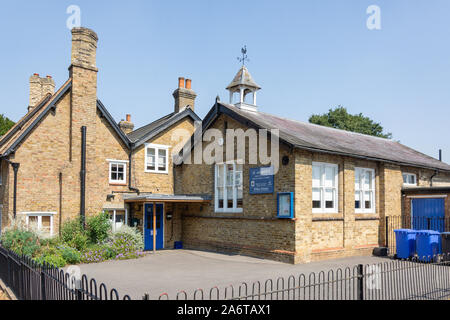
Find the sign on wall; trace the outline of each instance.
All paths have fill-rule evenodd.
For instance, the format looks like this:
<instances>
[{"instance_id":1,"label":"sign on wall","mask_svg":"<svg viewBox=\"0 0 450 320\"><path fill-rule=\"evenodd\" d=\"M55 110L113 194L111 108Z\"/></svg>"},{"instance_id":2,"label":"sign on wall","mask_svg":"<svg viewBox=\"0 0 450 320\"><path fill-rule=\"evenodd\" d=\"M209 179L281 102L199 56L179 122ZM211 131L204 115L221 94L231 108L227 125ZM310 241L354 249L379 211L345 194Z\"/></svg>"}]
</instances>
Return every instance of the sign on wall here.
<instances>
[{"instance_id":1,"label":"sign on wall","mask_svg":"<svg viewBox=\"0 0 450 320\"><path fill-rule=\"evenodd\" d=\"M293 192L287 192L285 193L278 193L277 198L277 217L280 218L292 218L294 217L293 204Z\"/></svg>"},{"instance_id":2,"label":"sign on wall","mask_svg":"<svg viewBox=\"0 0 450 320\"><path fill-rule=\"evenodd\" d=\"M249 187L250 185L250 194L270 194L274 192L274 167L260 167L258 168L250 168L249 176L250 180Z\"/></svg>"}]
</instances>

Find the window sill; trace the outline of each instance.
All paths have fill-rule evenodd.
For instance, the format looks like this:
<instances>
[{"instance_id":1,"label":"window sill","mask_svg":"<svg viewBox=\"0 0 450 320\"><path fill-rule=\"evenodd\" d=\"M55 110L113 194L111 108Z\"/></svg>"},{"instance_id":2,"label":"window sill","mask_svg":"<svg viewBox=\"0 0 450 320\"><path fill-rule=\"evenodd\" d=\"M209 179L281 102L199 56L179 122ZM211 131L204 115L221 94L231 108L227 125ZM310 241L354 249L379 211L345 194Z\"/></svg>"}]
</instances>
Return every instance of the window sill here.
<instances>
[{"instance_id":1,"label":"window sill","mask_svg":"<svg viewBox=\"0 0 450 320\"><path fill-rule=\"evenodd\" d=\"M321 215L319 214L326 215L335 215L340 213L337 211L314 211L313 209L312 213L315 215Z\"/></svg>"},{"instance_id":2,"label":"window sill","mask_svg":"<svg viewBox=\"0 0 450 320\"><path fill-rule=\"evenodd\" d=\"M355 215L364 215L362 216L369 215L373 215L377 213L374 211L368 211L364 212L364 211L355 210Z\"/></svg>"},{"instance_id":3,"label":"window sill","mask_svg":"<svg viewBox=\"0 0 450 320\"><path fill-rule=\"evenodd\" d=\"M168 172L169 171L153 171L145 170L145 173L160 174L166 174L167 176Z\"/></svg>"},{"instance_id":4,"label":"window sill","mask_svg":"<svg viewBox=\"0 0 450 320\"><path fill-rule=\"evenodd\" d=\"M214 213L223 213L228 214L239 213L243 213L243 209L236 209L232 210L215 210Z\"/></svg>"},{"instance_id":5,"label":"window sill","mask_svg":"<svg viewBox=\"0 0 450 320\"><path fill-rule=\"evenodd\" d=\"M114 182L110 182L109 185L112 186L127 186L127 183L126 182L122 183Z\"/></svg>"}]
</instances>

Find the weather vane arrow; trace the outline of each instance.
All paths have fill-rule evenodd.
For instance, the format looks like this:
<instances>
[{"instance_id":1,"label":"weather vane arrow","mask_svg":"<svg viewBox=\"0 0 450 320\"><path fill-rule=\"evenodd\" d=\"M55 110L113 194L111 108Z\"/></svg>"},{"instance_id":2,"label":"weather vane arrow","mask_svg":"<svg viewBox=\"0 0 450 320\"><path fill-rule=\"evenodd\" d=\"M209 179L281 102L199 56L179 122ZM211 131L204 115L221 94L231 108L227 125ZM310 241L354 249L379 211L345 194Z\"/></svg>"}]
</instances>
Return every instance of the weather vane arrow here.
<instances>
[{"instance_id":1,"label":"weather vane arrow","mask_svg":"<svg viewBox=\"0 0 450 320\"><path fill-rule=\"evenodd\" d=\"M241 51L242 57L239 57L237 58L240 63L241 61L243 66L245 65L245 61L249 62L250 60L248 58L247 53L247 49L245 44L244 47L240 49L242 50Z\"/></svg>"}]
</instances>

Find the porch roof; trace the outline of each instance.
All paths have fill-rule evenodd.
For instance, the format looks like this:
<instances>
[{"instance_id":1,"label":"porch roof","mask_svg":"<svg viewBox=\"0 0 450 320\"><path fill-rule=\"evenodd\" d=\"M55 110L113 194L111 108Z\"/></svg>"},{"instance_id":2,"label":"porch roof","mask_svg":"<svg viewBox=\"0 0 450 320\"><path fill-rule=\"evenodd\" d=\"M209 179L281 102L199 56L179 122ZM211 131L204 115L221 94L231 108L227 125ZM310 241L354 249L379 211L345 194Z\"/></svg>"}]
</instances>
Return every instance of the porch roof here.
<instances>
[{"instance_id":1,"label":"porch roof","mask_svg":"<svg viewBox=\"0 0 450 320\"><path fill-rule=\"evenodd\" d=\"M201 194L196 195L196 194L189 195L177 194L156 194L150 193L152 194L127 194L123 196L125 202L168 202L193 203L208 202L213 198L209 195Z\"/></svg>"}]
</instances>

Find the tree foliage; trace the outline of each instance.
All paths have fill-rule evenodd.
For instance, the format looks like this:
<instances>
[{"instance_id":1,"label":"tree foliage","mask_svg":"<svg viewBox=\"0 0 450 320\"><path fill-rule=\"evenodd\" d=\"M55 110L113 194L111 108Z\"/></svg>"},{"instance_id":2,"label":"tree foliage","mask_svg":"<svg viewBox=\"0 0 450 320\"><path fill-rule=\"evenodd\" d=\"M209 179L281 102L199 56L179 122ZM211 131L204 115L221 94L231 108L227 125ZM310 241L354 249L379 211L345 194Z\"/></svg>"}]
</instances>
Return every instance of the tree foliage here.
<instances>
[{"instance_id":1,"label":"tree foliage","mask_svg":"<svg viewBox=\"0 0 450 320\"><path fill-rule=\"evenodd\" d=\"M389 139L392 138L392 134L383 132L383 128L380 123L378 123L367 117L363 116L362 113L354 115L348 113L346 107L339 106L334 109L330 109L327 113L320 115L313 115L309 118L309 122L314 124L360 133Z\"/></svg>"},{"instance_id":2,"label":"tree foliage","mask_svg":"<svg viewBox=\"0 0 450 320\"><path fill-rule=\"evenodd\" d=\"M2 114L0 114L0 136L2 136L7 133L7 132L15 123L11 120Z\"/></svg>"}]
</instances>

